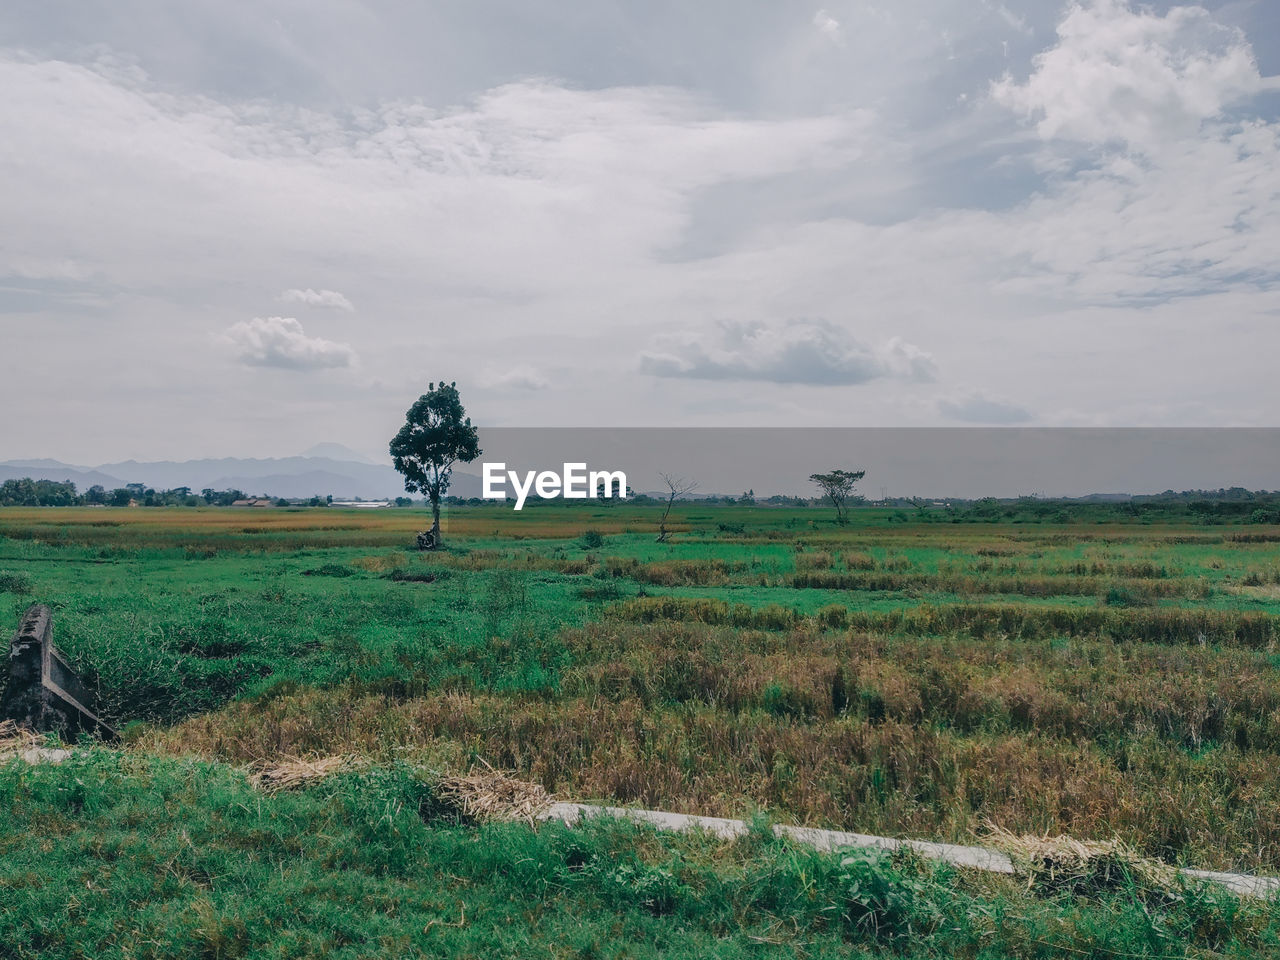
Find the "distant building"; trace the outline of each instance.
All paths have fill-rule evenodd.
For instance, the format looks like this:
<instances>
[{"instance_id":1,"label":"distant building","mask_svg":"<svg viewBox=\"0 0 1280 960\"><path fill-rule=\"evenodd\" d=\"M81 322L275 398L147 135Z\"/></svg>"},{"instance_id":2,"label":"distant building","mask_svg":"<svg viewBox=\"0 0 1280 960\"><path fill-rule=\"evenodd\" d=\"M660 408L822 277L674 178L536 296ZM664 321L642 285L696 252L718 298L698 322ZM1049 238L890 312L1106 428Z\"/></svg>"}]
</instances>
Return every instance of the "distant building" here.
<instances>
[{"instance_id":1,"label":"distant building","mask_svg":"<svg viewBox=\"0 0 1280 960\"><path fill-rule=\"evenodd\" d=\"M355 500L347 501L333 500L329 505L335 507L362 508L368 509L377 508L385 508L393 506L392 501L382 500L377 501Z\"/></svg>"},{"instance_id":2,"label":"distant building","mask_svg":"<svg viewBox=\"0 0 1280 960\"><path fill-rule=\"evenodd\" d=\"M275 501L269 498L257 497L233 501L232 506L239 507L271 507L275 505Z\"/></svg>"}]
</instances>

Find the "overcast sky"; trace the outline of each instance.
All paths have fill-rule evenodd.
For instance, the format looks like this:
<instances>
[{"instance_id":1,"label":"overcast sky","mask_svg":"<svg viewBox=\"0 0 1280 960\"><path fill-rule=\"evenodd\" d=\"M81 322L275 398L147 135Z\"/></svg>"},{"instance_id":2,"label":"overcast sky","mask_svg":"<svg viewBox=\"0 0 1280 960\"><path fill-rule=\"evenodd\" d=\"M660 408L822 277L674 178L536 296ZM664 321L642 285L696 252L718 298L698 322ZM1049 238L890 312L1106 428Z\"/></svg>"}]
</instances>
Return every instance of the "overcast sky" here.
<instances>
[{"instance_id":1,"label":"overcast sky","mask_svg":"<svg viewBox=\"0 0 1280 960\"><path fill-rule=\"evenodd\" d=\"M411 401L434 379L456 380L472 418L487 425L1124 426L1280 426L1280 4L1265 0L1181 4L1040 0L703 0L444 0L432 4L337 0L7 0L0 8L0 340L5 376L0 458L49 456L71 461L285 455L331 440L382 458Z\"/></svg>"}]
</instances>

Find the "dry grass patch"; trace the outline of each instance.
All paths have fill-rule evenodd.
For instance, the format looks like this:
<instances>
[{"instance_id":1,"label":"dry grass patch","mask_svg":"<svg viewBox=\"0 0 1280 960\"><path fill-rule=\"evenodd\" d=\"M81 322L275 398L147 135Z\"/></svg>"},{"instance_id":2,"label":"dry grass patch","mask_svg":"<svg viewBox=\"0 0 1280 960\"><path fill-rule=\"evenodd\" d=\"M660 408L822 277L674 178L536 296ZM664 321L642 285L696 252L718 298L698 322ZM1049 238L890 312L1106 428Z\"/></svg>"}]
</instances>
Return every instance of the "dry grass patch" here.
<instances>
[{"instance_id":1,"label":"dry grass patch","mask_svg":"<svg viewBox=\"0 0 1280 960\"><path fill-rule=\"evenodd\" d=\"M1228 585L1222 588L1222 592L1230 595L1257 600L1274 602L1280 600L1280 583L1263 585Z\"/></svg>"},{"instance_id":2,"label":"dry grass patch","mask_svg":"<svg viewBox=\"0 0 1280 960\"><path fill-rule=\"evenodd\" d=\"M481 759L482 769L473 768L464 776L442 777L437 787L438 798L456 808L467 819L477 821L520 821L533 825L540 815L552 805L553 798L540 784L516 779L507 772L496 770Z\"/></svg>"},{"instance_id":3,"label":"dry grass patch","mask_svg":"<svg viewBox=\"0 0 1280 960\"><path fill-rule=\"evenodd\" d=\"M346 689L316 690L235 705L147 735L144 742L153 752L216 757L236 764L280 756L319 757L349 754L450 772L465 771L474 755L564 797L707 815L741 817L761 807L803 825L964 843L985 819L1023 833L1123 838L1147 856L1193 862L1206 869L1273 870L1280 861L1280 790L1271 753L1228 748L1197 752L1151 736L1131 737L1115 756L1091 743L1029 731L967 733L932 723L904 722L886 714L881 720L800 715L789 707L807 684L795 675L760 707L735 713L702 701L646 703L622 689L618 701L588 695L549 702L543 698L442 692L399 702ZM845 666L851 704L862 710L858 678ZM913 680L897 677L903 701L912 695ZM812 669L820 682L826 664L817 660L794 669ZM927 700L912 713L936 711Z\"/></svg>"},{"instance_id":4,"label":"dry grass patch","mask_svg":"<svg viewBox=\"0 0 1280 960\"><path fill-rule=\"evenodd\" d=\"M377 573L383 573L405 568L409 565L409 559L406 553L400 552L390 552L385 554L357 557L351 561L351 565L368 572Z\"/></svg>"},{"instance_id":5,"label":"dry grass patch","mask_svg":"<svg viewBox=\"0 0 1280 960\"><path fill-rule=\"evenodd\" d=\"M1142 856L1120 839L1101 841L1082 841L1069 836L1038 836L1014 833L989 823L983 839L986 843L1009 856L1016 874L1026 880L1029 886L1075 893L1095 893L1136 884L1149 891L1173 893L1181 888L1181 879L1176 868L1161 861Z\"/></svg>"},{"instance_id":6,"label":"dry grass patch","mask_svg":"<svg viewBox=\"0 0 1280 960\"><path fill-rule=\"evenodd\" d=\"M0 761L13 756L21 756L31 750L40 748L44 743L43 738L29 730L19 726L12 720L0 721Z\"/></svg>"},{"instance_id":7,"label":"dry grass patch","mask_svg":"<svg viewBox=\"0 0 1280 960\"><path fill-rule=\"evenodd\" d=\"M797 571L820 570L826 570L832 567L833 561L832 555L828 552L821 551L810 553L797 553L795 557L795 566Z\"/></svg>"},{"instance_id":8,"label":"dry grass patch","mask_svg":"<svg viewBox=\"0 0 1280 960\"><path fill-rule=\"evenodd\" d=\"M301 789L333 775L367 766L369 762L366 758L352 755L336 755L309 759L290 757L272 761L261 761L253 765L250 781L253 785L269 793L290 789Z\"/></svg>"},{"instance_id":9,"label":"dry grass patch","mask_svg":"<svg viewBox=\"0 0 1280 960\"><path fill-rule=\"evenodd\" d=\"M853 571L857 570L862 571L872 570L876 568L876 560L871 554L864 552L847 552L842 555L843 562L847 570Z\"/></svg>"}]
</instances>

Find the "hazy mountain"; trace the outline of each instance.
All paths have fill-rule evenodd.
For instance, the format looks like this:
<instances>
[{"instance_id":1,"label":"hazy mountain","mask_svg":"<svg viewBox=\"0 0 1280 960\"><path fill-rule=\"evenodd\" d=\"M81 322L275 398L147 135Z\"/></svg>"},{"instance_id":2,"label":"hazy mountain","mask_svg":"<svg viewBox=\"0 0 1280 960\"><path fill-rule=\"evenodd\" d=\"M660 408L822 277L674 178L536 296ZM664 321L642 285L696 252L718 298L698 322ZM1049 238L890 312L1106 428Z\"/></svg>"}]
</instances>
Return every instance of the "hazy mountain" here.
<instances>
[{"instance_id":1,"label":"hazy mountain","mask_svg":"<svg viewBox=\"0 0 1280 960\"><path fill-rule=\"evenodd\" d=\"M86 471L91 468L68 464L49 458L26 460L14 460L4 461L4 465L17 468L50 469L58 470L69 469L80 471Z\"/></svg>"},{"instance_id":2,"label":"hazy mountain","mask_svg":"<svg viewBox=\"0 0 1280 960\"><path fill-rule=\"evenodd\" d=\"M299 454L300 457L309 458L323 458L332 460L363 463L373 465L379 465L379 462L342 444L331 442L322 442L311 447Z\"/></svg>"},{"instance_id":3,"label":"hazy mountain","mask_svg":"<svg viewBox=\"0 0 1280 960\"><path fill-rule=\"evenodd\" d=\"M55 460L30 460L28 461L7 461L0 463L0 482L12 479L41 479L62 482L69 481L74 483L78 492L82 493L93 485L100 485L110 490L123 485L123 481L116 477L89 467L65 464Z\"/></svg>"},{"instance_id":4,"label":"hazy mountain","mask_svg":"<svg viewBox=\"0 0 1280 960\"><path fill-rule=\"evenodd\" d=\"M381 485L367 483L343 473L327 470L314 470L300 473L280 473L263 476L230 476L222 477L207 485L217 489L238 489L248 493L290 498L324 497L331 493L336 499L380 499L404 495L402 482L399 492Z\"/></svg>"}]
</instances>

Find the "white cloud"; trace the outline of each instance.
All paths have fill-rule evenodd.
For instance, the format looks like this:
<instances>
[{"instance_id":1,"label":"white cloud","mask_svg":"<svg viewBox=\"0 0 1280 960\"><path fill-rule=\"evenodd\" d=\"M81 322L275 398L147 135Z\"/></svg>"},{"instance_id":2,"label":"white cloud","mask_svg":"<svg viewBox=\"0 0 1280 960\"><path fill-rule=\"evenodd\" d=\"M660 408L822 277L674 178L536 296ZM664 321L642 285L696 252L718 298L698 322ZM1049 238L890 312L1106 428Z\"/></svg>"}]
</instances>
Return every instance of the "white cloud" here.
<instances>
[{"instance_id":1,"label":"white cloud","mask_svg":"<svg viewBox=\"0 0 1280 960\"><path fill-rule=\"evenodd\" d=\"M936 379L937 369L933 356L914 345L906 342L901 337L892 337L877 351L886 371L887 375L917 382L930 382Z\"/></svg>"},{"instance_id":2,"label":"white cloud","mask_svg":"<svg viewBox=\"0 0 1280 960\"><path fill-rule=\"evenodd\" d=\"M684 92L666 88L575 89L532 79L480 93L470 104L443 110L406 100L331 115L267 102L225 102L158 91L142 76L100 73L95 67L56 61L33 62L0 54L0 86L11 93L0 106L0 141L27 143L29 150L0 155L0 178L24 187L5 196L5 230L0 236L0 273L20 259L77 263L79 270L119 285L196 284L228 271L260 277L336 263L358 277L363 269L437 278L455 287L499 296L530 295L647 258L652 250L681 240L689 195L706 187L803 171L838 169L873 141L868 112L764 121L724 114ZM306 290L292 296L311 304Z\"/></svg>"},{"instance_id":3,"label":"white cloud","mask_svg":"<svg viewBox=\"0 0 1280 960\"><path fill-rule=\"evenodd\" d=\"M239 350L239 358L248 365L281 368L302 371L351 366L356 358L354 350L347 344L307 336L300 322L296 318L278 317L267 317L238 322L230 327L225 334L226 339Z\"/></svg>"},{"instance_id":4,"label":"white cloud","mask_svg":"<svg viewBox=\"0 0 1280 960\"><path fill-rule=\"evenodd\" d=\"M480 379L483 387L494 389L534 391L544 390L550 385L546 377L529 365L519 365L501 372L491 371Z\"/></svg>"},{"instance_id":5,"label":"white cloud","mask_svg":"<svg viewBox=\"0 0 1280 960\"><path fill-rule=\"evenodd\" d=\"M826 9L820 9L814 14L813 24L822 34L838 45L843 45L843 37L841 23L830 15Z\"/></svg>"},{"instance_id":6,"label":"white cloud","mask_svg":"<svg viewBox=\"0 0 1280 960\"><path fill-rule=\"evenodd\" d=\"M310 288L302 289L292 288L282 292L278 298L281 302L301 304L314 307L338 309L348 311L353 311L354 307L350 300L340 292L326 289L316 290Z\"/></svg>"},{"instance_id":7,"label":"white cloud","mask_svg":"<svg viewBox=\"0 0 1280 960\"><path fill-rule=\"evenodd\" d=\"M1238 29L1221 25L1201 6L1175 6L1164 15L1117 0L1071 3L1058 25L1055 45L1038 55L1025 84L1007 77L992 87L993 100L1038 121L1036 130L1045 143L1034 158L1048 174L1046 187L1003 217L992 218L988 228L1004 249L1005 275L996 284L1001 293L1064 296L1111 306L1122 300L1147 302L1276 282L1280 241L1280 124L1244 114L1245 99L1277 84L1276 78L1261 78L1250 43Z\"/></svg>"},{"instance_id":8,"label":"white cloud","mask_svg":"<svg viewBox=\"0 0 1280 960\"><path fill-rule=\"evenodd\" d=\"M1034 57L1034 69L1024 84L1008 76L992 85L993 100L1037 122L1036 131L1043 140L1062 139L1091 143L1126 142L1140 147L1194 134L1203 121L1220 116L1229 104L1275 84L1261 77L1248 42L1239 30L1221 25L1201 6L1177 6L1161 17L1148 8L1133 9L1127 0L1087 0L1070 4L1057 29L1058 44Z\"/></svg>"},{"instance_id":9,"label":"white cloud","mask_svg":"<svg viewBox=\"0 0 1280 960\"><path fill-rule=\"evenodd\" d=\"M1008 224L1010 249L1028 257L1035 268L1007 277L1000 286L1009 291L1063 292L1086 301L1114 303L1120 298L1152 300L1275 282L1280 255L1280 209L1273 198L1280 196L1280 125L1247 124L1223 136L1206 137L1171 146L1141 163L1125 155L1108 155L1094 168L1057 184L1025 206Z\"/></svg>"},{"instance_id":10,"label":"white cloud","mask_svg":"<svg viewBox=\"0 0 1280 960\"><path fill-rule=\"evenodd\" d=\"M1032 414L1021 406L1004 400L991 398L980 392L974 392L963 396L948 398L941 398L936 402L939 413L946 418L960 422L1002 425L1007 424L1026 423L1032 419Z\"/></svg>"},{"instance_id":11,"label":"white cloud","mask_svg":"<svg viewBox=\"0 0 1280 960\"><path fill-rule=\"evenodd\" d=\"M860 384L889 376L919 381L932 380L937 372L931 357L920 349L895 337L877 349L859 342L842 329L830 323L815 321L793 321L780 325L723 323L709 345L698 337L685 337L656 352L645 353L641 359L641 371L656 376L708 380L770 381L775 383L828 386Z\"/></svg>"}]
</instances>

